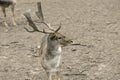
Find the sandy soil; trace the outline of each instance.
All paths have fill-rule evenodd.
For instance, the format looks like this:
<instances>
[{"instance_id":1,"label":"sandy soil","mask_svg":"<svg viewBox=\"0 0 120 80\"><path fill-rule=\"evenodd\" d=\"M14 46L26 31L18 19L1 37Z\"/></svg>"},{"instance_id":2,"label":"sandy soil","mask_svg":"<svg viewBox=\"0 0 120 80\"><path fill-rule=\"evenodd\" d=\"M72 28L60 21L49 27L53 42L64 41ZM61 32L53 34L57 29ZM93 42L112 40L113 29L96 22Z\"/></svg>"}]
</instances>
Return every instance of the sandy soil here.
<instances>
[{"instance_id":1,"label":"sandy soil","mask_svg":"<svg viewBox=\"0 0 120 80\"><path fill-rule=\"evenodd\" d=\"M65 48L64 48L63 52L62 67L62 80L120 80L120 0L42 0L42 4L45 20L55 27L55 28L58 27L59 23L62 23L62 28L60 32L73 39L75 40L73 41L79 43L82 45L76 46L69 46ZM36 8L36 4L37 0L18 0L18 2L16 8L16 18L17 26L13 26L11 23L11 20L8 21L10 30L6 33L4 31L4 26L1 22L0 25L0 80L46 80L46 77L45 72L42 68L40 64L39 57L35 57L36 51L36 46L40 45L41 41L41 39L44 35L45 34L37 33L29 33L24 30L24 27L28 27L27 24L26 20L22 14L26 11L31 11L31 14L35 22L39 21L38 20L38 19L35 15ZM0 21L2 21L3 15L1 9L0 12ZM9 8L7 12L8 13L8 17L10 20L11 13ZM38 23L35 24L39 24L39 28L43 28L43 26Z\"/></svg>"}]
</instances>

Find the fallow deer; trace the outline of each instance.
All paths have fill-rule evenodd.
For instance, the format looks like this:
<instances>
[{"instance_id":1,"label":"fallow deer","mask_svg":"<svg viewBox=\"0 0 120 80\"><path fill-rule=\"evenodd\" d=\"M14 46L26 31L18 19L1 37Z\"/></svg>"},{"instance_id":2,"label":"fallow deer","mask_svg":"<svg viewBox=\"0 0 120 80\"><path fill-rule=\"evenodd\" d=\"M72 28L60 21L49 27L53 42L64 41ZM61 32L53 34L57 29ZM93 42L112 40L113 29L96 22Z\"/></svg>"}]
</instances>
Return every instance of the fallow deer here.
<instances>
[{"instance_id":1,"label":"fallow deer","mask_svg":"<svg viewBox=\"0 0 120 80\"><path fill-rule=\"evenodd\" d=\"M3 21L5 26L8 27L7 21L6 16L7 18L6 11L6 7L7 9L10 5L11 7L12 15L12 19L13 25L16 25L15 18L15 13L14 9L15 11L16 0L0 0L0 6L4 15L4 21Z\"/></svg>"},{"instance_id":2,"label":"fallow deer","mask_svg":"<svg viewBox=\"0 0 120 80\"><path fill-rule=\"evenodd\" d=\"M49 33L47 30L47 32L43 29L44 30L39 30L33 21L29 12L24 13L25 18L26 17L29 24L29 27L30 25L33 29L33 31L31 31L26 28L25 29L29 32L40 32L45 34L45 35L42 40L41 45L39 52L39 53L41 56L41 64L45 71L46 71L47 75L47 80L53 80L53 73L55 73L56 79L59 80L60 80L60 68L62 53L61 55L62 51L62 47L72 43L72 40L65 38L67 37L58 32L61 28L61 24L56 30L51 27L50 24L46 23L44 20L42 11L41 6L41 2L39 2L37 3L38 7L38 12L36 12L36 14L41 21L41 23L45 24L51 31Z\"/></svg>"}]
</instances>

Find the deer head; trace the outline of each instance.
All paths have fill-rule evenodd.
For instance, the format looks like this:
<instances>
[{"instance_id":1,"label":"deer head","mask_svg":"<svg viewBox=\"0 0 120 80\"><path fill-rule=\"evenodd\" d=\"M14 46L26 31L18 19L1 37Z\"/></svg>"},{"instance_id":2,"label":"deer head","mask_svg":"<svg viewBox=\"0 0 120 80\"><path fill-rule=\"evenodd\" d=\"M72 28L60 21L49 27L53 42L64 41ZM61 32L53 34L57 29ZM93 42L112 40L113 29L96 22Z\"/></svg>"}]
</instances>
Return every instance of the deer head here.
<instances>
[{"instance_id":1,"label":"deer head","mask_svg":"<svg viewBox=\"0 0 120 80\"><path fill-rule=\"evenodd\" d=\"M37 16L40 20L42 24L47 25L45 26L51 30L51 32L48 32L43 29L44 30L39 30L33 21L31 17L29 12L24 13L24 15L26 18L29 24L29 26L30 26L34 29L31 31L26 28L25 28L27 32L31 32L29 33L34 32L40 32L46 34L48 34L48 39L47 37L48 42L52 43L53 42L59 45L66 46L68 44L72 43L72 40L67 39L66 36L65 36L60 33L59 32L60 28L61 30L61 23L60 25L56 30L51 27L51 25L45 22L44 19L41 6L41 2L39 2L37 3L38 11L36 13Z\"/></svg>"}]
</instances>

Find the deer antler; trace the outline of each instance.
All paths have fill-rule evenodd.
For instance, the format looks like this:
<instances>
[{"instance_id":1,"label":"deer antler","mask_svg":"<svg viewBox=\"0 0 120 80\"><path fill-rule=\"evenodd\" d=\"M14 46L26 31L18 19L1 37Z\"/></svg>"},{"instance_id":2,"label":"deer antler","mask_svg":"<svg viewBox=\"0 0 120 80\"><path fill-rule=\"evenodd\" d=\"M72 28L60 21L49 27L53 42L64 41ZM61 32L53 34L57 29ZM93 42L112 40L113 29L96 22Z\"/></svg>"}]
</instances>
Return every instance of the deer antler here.
<instances>
[{"instance_id":1,"label":"deer antler","mask_svg":"<svg viewBox=\"0 0 120 80\"><path fill-rule=\"evenodd\" d=\"M29 24L33 29L33 31L31 31L26 28L25 27L26 31L31 32L35 32L35 31L47 34L51 33L50 32L46 32L43 28L43 31L40 31L34 23L31 17L29 12L25 12L27 13L24 13L24 15L26 18Z\"/></svg>"},{"instance_id":2,"label":"deer antler","mask_svg":"<svg viewBox=\"0 0 120 80\"><path fill-rule=\"evenodd\" d=\"M41 20L42 23L44 20L44 18L41 5L41 2L37 2L37 6L38 10L36 13L37 17Z\"/></svg>"},{"instance_id":3,"label":"deer antler","mask_svg":"<svg viewBox=\"0 0 120 80\"><path fill-rule=\"evenodd\" d=\"M59 29L54 30L51 26L51 25L45 22L44 19L41 6L41 2L37 2L38 11L36 13L37 17L41 20L41 23L45 24L51 31L58 32L60 30L61 26L60 24L60 27L57 28Z\"/></svg>"},{"instance_id":4,"label":"deer antler","mask_svg":"<svg viewBox=\"0 0 120 80\"><path fill-rule=\"evenodd\" d=\"M43 12L42 14L41 2L37 2L38 11L36 13L37 17L41 20L41 23L45 24L50 30L54 32L58 32L60 30L61 26L61 23L59 27L55 30L49 25L51 24L49 24L44 21ZM24 15L26 18L29 24L33 29L32 31L31 31L26 28L25 27L26 31L31 32L36 32L34 31L41 32L47 34L48 34L52 32L46 32L43 28L43 31L40 31L35 24L32 19L29 12L25 12L27 13L24 13Z\"/></svg>"},{"instance_id":5,"label":"deer antler","mask_svg":"<svg viewBox=\"0 0 120 80\"><path fill-rule=\"evenodd\" d=\"M58 32L61 28L61 22L58 28L58 29L55 30L55 32Z\"/></svg>"}]
</instances>

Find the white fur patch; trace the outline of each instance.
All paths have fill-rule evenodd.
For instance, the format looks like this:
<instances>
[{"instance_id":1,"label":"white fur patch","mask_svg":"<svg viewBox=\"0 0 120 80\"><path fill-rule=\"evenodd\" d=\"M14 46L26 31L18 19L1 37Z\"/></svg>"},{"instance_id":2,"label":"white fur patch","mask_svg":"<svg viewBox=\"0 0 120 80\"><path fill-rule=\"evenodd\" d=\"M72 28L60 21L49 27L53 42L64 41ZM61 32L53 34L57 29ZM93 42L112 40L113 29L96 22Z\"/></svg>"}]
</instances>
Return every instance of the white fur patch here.
<instances>
[{"instance_id":1,"label":"white fur patch","mask_svg":"<svg viewBox=\"0 0 120 80\"><path fill-rule=\"evenodd\" d=\"M59 47L58 50L59 53L63 52L62 51L61 47Z\"/></svg>"}]
</instances>

